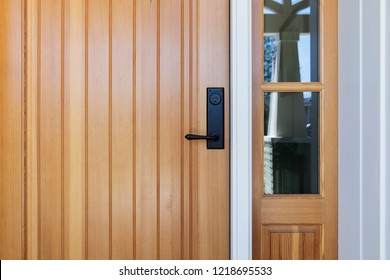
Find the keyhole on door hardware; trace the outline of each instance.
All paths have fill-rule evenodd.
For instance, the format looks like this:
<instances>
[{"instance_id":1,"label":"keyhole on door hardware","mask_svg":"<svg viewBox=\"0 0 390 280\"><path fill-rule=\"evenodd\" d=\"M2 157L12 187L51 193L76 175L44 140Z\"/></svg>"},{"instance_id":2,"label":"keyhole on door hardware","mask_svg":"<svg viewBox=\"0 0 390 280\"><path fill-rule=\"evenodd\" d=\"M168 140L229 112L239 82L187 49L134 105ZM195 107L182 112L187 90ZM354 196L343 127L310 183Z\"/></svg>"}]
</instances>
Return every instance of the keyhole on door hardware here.
<instances>
[{"instance_id":1,"label":"keyhole on door hardware","mask_svg":"<svg viewBox=\"0 0 390 280\"><path fill-rule=\"evenodd\" d=\"M221 101L221 96L219 94L215 93L211 95L210 98L210 103L214 105L218 105Z\"/></svg>"}]
</instances>

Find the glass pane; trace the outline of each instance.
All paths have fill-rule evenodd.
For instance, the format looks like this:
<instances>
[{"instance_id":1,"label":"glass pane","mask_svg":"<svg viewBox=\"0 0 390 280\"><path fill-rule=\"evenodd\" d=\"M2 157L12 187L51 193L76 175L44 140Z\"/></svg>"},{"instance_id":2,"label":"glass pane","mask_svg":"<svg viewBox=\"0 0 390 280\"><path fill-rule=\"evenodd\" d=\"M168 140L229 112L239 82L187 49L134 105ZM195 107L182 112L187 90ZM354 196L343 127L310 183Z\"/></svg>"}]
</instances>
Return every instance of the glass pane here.
<instances>
[{"instance_id":1,"label":"glass pane","mask_svg":"<svg viewBox=\"0 0 390 280\"><path fill-rule=\"evenodd\" d=\"M319 82L318 49L318 0L288 0L284 1L268 0L264 0L264 7L264 82Z\"/></svg>"},{"instance_id":2,"label":"glass pane","mask_svg":"<svg viewBox=\"0 0 390 280\"><path fill-rule=\"evenodd\" d=\"M318 119L319 113L319 93L301 92L266 92L264 95L264 192L266 195L283 194L319 194L319 189L318 184L319 178L318 174L319 162L319 123Z\"/></svg>"}]
</instances>

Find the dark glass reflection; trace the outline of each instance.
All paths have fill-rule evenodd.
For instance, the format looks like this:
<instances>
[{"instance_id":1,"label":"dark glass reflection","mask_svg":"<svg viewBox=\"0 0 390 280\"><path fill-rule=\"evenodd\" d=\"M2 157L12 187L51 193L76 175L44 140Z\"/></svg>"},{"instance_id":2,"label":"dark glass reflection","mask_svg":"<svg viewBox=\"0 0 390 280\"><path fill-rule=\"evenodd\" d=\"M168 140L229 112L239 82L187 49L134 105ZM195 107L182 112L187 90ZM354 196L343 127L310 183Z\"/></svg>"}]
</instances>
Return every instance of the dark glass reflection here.
<instances>
[{"instance_id":1,"label":"dark glass reflection","mask_svg":"<svg viewBox=\"0 0 390 280\"><path fill-rule=\"evenodd\" d=\"M318 24L319 20L318 13L318 0L264 0L264 82L319 82L319 68L318 63L319 59L318 50Z\"/></svg>"},{"instance_id":2,"label":"dark glass reflection","mask_svg":"<svg viewBox=\"0 0 390 280\"><path fill-rule=\"evenodd\" d=\"M319 194L319 189L318 184L319 178L318 174L319 162L319 126L318 115L319 102L319 93L277 92L270 93L266 92L264 95L264 192L266 195L281 194Z\"/></svg>"}]
</instances>

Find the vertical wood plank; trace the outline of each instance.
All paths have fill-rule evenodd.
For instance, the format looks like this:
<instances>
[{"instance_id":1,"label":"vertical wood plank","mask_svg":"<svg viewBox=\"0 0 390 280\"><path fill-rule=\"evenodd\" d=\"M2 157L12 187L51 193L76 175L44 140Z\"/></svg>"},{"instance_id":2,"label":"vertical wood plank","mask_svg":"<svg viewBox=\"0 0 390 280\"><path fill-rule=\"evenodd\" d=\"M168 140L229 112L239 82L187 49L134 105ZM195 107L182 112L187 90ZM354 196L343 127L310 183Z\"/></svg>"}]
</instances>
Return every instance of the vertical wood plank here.
<instances>
[{"instance_id":1,"label":"vertical wood plank","mask_svg":"<svg viewBox=\"0 0 390 280\"><path fill-rule=\"evenodd\" d=\"M190 39L191 35L190 22L190 5L189 1L182 0L181 3L181 75L181 107L182 129L182 138L190 129L190 91ZM190 259L191 254L190 249L190 191L190 175L191 171L190 166L190 143L187 141L183 141L182 146L181 164L182 166L182 195L181 199L182 203L181 215L182 231L182 259Z\"/></svg>"},{"instance_id":2,"label":"vertical wood plank","mask_svg":"<svg viewBox=\"0 0 390 280\"><path fill-rule=\"evenodd\" d=\"M182 127L182 111L181 80L183 77L181 71L181 0L167 0L161 5L160 30L160 114L160 152L159 160L160 172L160 233L160 241L161 245L160 254L161 259L181 259L181 253L182 239L181 232L181 201L182 191L181 187L182 181L181 175L182 171L181 161L183 136Z\"/></svg>"},{"instance_id":3,"label":"vertical wood plank","mask_svg":"<svg viewBox=\"0 0 390 280\"><path fill-rule=\"evenodd\" d=\"M189 90L188 94L189 104L189 114L188 112L189 124L188 131L192 133L201 134L201 129L198 125L198 99L197 95L199 86L198 83L199 80L198 73L199 64L198 59L198 44L199 38L198 34L199 28L199 1L196 0L189 3L189 65ZM198 259L198 180L198 152L199 142L192 143L188 143L189 147L189 197L188 201L189 215L189 236L190 242L189 247L190 259Z\"/></svg>"},{"instance_id":4,"label":"vertical wood plank","mask_svg":"<svg viewBox=\"0 0 390 280\"><path fill-rule=\"evenodd\" d=\"M136 77L136 107L137 111L136 130L136 189L136 198L137 202L136 209L137 213L136 230L136 259L156 259L158 254L157 241L158 238L157 213L157 117L158 102L157 101L157 69L156 65L157 57L157 1L148 1L138 0L136 7L137 20L136 33L136 48L137 52L136 65L137 76Z\"/></svg>"},{"instance_id":5,"label":"vertical wood plank","mask_svg":"<svg viewBox=\"0 0 390 280\"><path fill-rule=\"evenodd\" d=\"M137 140L136 136L137 114L136 106L137 106L136 98L137 94L136 84L137 70L136 72L137 64L136 62L137 58L137 48L136 44L137 36L136 38L137 26L136 22L137 16L137 1L133 0L133 45L132 43L133 51L133 62L132 66L133 72L132 79L133 77L132 90L132 94L133 104L132 108L133 114L132 113L133 121L132 119L133 131L132 137L134 146L133 149L133 172L132 170L133 180L132 184L133 192L133 198L132 202L133 206L133 233L132 231L133 237L133 257L136 258L137 230L137 215L136 217L137 198L136 194L137 188L137 180L136 182L137 174L137 168L136 160L137 154L136 150Z\"/></svg>"},{"instance_id":6,"label":"vertical wood plank","mask_svg":"<svg viewBox=\"0 0 390 280\"><path fill-rule=\"evenodd\" d=\"M38 42L39 38L38 33L38 6L39 1L27 1L27 12L26 16L28 24L27 25L27 61L25 61L25 66L27 62L27 101L26 99L27 111L26 119L27 125L27 136L26 134L27 148L26 154L27 162L27 213L26 217L27 221L27 259L38 259L38 252L39 244L38 233L39 229L38 220L38 167L37 160L38 156L37 152L38 146L38 120L37 115L38 105L37 101L38 83L38 55Z\"/></svg>"},{"instance_id":7,"label":"vertical wood plank","mask_svg":"<svg viewBox=\"0 0 390 280\"><path fill-rule=\"evenodd\" d=\"M252 82L252 162L252 234L252 255L253 259L260 259L262 234L261 225L261 207L260 203L261 191L263 184L263 177L260 171L263 167L263 153L261 152L263 148L263 135L262 131L264 131L263 122L263 109L261 85L262 77L262 57L261 52L262 36L258 34L262 33L263 24L260 19L261 17L261 9L263 6L263 0L252 0L252 71L253 75Z\"/></svg>"},{"instance_id":8,"label":"vertical wood plank","mask_svg":"<svg viewBox=\"0 0 390 280\"><path fill-rule=\"evenodd\" d=\"M290 260L294 259L292 254L296 253L293 248L293 234L289 233L290 234L279 233L278 233L271 234L270 242L271 244L271 259L276 260Z\"/></svg>"},{"instance_id":9,"label":"vertical wood plank","mask_svg":"<svg viewBox=\"0 0 390 280\"><path fill-rule=\"evenodd\" d=\"M229 232L229 169L225 167L229 161L229 149L217 150L207 150L205 142L199 144L198 181L198 223L198 259L227 259L229 255L229 234L220 234ZM201 133L206 133L207 115L207 99L206 91L207 87L225 87L225 115L229 117L229 66L229 24L229 1L221 0L212 1L200 0L199 7L198 22L199 26L198 57L198 89L197 93L198 103L198 128ZM229 119L225 117L225 141L227 147L229 142Z\"/></svg>"},{"instance_id":10,"label":"vertical wood plank","mask_svg":"<svg viewBox=\"0 0 390 280\"><path fill-rule=\"evenodd\" d=\"M62 233L62 80L61 53L62 49L61 14L61 1L57 1L41 0L40 21L41 48L40 49L40 92L38 93L40 97L38 121L39 121L39 171L40 219L39 223L40 229L40 259L62 259L62 242L63 238Z\"/></svg>"},{"instance_id":11,"label":"vertical wood plank","mask_svg":"<svg viewBox=\"0 0 390 280\"><path fill-rule=\"evenodd\" d=\"M133 231L134 218L133 211L133 155L134 151L133 134L133 74L134 69L133 58L133 43L134 39L133 28L134 20L133 1L121 0L117 0L112 3L112 11L113 15L112 22L112 87L112 173L112 198L113 202L112 207L112 243L113 248L112 255L113 259L134 259L133 250Z\"/></svg>"},{"instance_id":12,"label":"vertical wood plank","mask_svg":"<svg viewBox=\"0 0 390 280\"><path fill-rule=\"evenodd\" d=\"M321 225L263 225L262 253L262 257L266 259L277 260L317 260L321 259L320 249L321 235Z\"/></svg>"},{"instance_id":13,"label":"vertical wood plank","mask_svg":"<svg viewBox=\"0 0 390 280\"><path fill-rule=\"evenodd\" d=\"M110 244L109 189L109 107L109 0L95 0L88 2L88 67L88 138L88 210L88 259L109 259Z\"/></svg>"},{"instance_id":14,"label":"vertical wood plank","mask_svg":"<svg viewBox=\"0 0 390 280\"><path fill-rule=\"evenodd\" d=\"M1 20L0 29L0 141L0 226L0 259L20 259L24 258L23 234L23 206L22 202L23 192L23 146L22 139L23 135L22 124L23 109L22 105L23 99L22 75L23 77L22 36L22 1L5 0L0 2L0 16Z\"/></svg>"},{"instance_id":15,"label":"vertical wood plank","mask_svg":"<svg viewBox=\"0 0 390 280\"><path fill-rule=\"evenodd\" d=\"M325 259L338 259L338 163L338 31L338 0L329 0L327 1L322 1L325 25L324 30L324 52L325 54L323 74L324 78L324 89L323 93L324 97L323 114L322 124L323 134L324 158L321 162L323 168L325 205L325 209L324 248L323 254Z\"/></svg>"},{"instance_id":16,"label":"vertical wood plank","mask_svg":"<svg viewBox=\"0 0 390 280\"><path fill-rule=\"evenodd\" d=\"M313 246L315 243L315 235L313 234L307 233L303 233L305 234L301 234L300 243L299 242L300 253L301 259L309 260L313 260L315 259L315 255L314 253L316 248Z\"/></svg>"},{"instance_id":17,"label":"vertical wood plank","mask_svg":"<svg viewBox=\"0 0 390 280\"><path fill-rule=\"evenodd\" d=\"M66 0L64 8L65 22L64 38L66 47L64 55L64 92L64 111L64 154L65 170L64 174L65 202L65 234L64 238L65 246L65 259L84 259L85 257L85 192L85 126L85 97L84 99L85 82L85 0Z\"/></svg>"},{"instance_id":18,"label":"vertical wood plank","mask_svg":"<svg viewBox=\"0 0 390 280\"><path fill-rule=\"evenodd\" d=\"M37 31L37 102L36 115L32 110L30 118L38 117L37 130L36 180L34 176L34 140L28 142L31 155L29 184L38 197L31 193L31 231L28 238L38 246L38 251L31 245L29 256L52 259L60 258L75 259L133 259L228 258L229 251L228 234L229 230L228 191L228 151L206 151L204 143L190 143L182 139L185 132L204 133L206 123L206 86L224 86L226 95L225 113L228 114L229 45L228 34L228 1L221 0L210 3L203 1L170 0L162 4L157 1L64 0L60 1L38 0L37 25L42 28ZM30 137L34 138L34 120L29 120ZM34 220L34 200L41 202L36 206L38 218ZM226 143L228 147L228 121L225 122ZM34 224L38 225L37 235L40 239L35 242ZM29 55L34 68L34 47ZM34 98L30 98L29 107L34 107ZM211 42L217 42L218 47L210 47ZM214 10L224 11L215 16ZM206 162L214 167L208 168Z\"/></svg>"}]
</instances>

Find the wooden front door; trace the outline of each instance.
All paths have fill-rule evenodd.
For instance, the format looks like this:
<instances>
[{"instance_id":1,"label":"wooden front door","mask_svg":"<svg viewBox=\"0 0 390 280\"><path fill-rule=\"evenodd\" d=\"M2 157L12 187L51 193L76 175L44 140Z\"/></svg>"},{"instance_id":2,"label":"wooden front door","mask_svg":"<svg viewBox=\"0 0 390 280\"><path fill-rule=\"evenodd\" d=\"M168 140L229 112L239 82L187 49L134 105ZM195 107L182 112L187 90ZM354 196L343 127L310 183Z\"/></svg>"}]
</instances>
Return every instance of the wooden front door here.
<instances>
[{"instance_id":1,"label":"wooden front door","mask_svg":"<svg viewBox=\"0 0 390 280\"><path fill-rule=\"evenodd\" d=\"M13 164L26 172L3 174L11 178L2 181L1 189L17 197L13 216L21 217L3 227L1 258L56 259L229 259L229 0L163 0L46 0L22 1L6 0L8 11L23 18L4 26L7 30L1 33L1 40L8 40L19 49L18 56L8 63L18 68L9 75L22 75L25 88L19 88L20 78L2 80L1 88L15 88L19 103L2 102L2 106L16 106L20 115L11 120L20 126L24 105L26 110L23 126L25 133L19 131L18 158ZM205 141L188 141L183 137L188 133L207 134L207 87L223 87L225 91L225 149L208 150ZM17 255L8 250L7 239L19 245ZM12 146L11 142L1 143L1 154ZM10 193L14 181L21 185L18 192ZM11 37L8 30L19 29L19 37ZM0 54L7 57L14 53L11 48Z\"/></svg>"},{"instance_id":2,"label":"wooden front door","mask_svg":"<svg viewBox=\"0 0 390 280\"><path fill-rule=\"evenodd\" d=\"M253 0L253 201L253 258L258 259L336 259L338 247L337 213L337 92L338 88L337 79L337 0Z\"/></svg>"}]
</instances>

